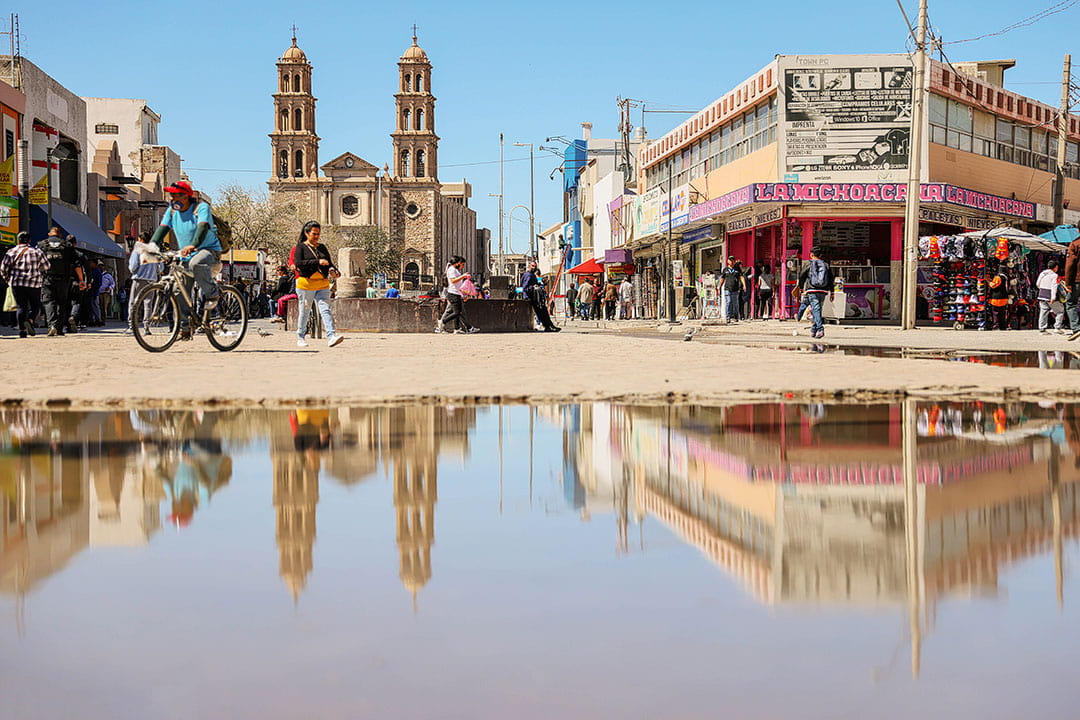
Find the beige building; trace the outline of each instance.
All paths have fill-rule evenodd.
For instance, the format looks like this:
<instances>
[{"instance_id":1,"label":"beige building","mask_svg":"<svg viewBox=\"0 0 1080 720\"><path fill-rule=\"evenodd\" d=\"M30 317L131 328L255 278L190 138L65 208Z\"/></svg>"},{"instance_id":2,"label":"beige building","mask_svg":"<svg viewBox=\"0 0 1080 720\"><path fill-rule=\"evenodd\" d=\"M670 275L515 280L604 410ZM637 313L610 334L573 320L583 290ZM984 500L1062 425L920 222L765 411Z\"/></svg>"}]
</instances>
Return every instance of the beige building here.
<instances>
[{"instance_id":1,"label":"beige building","mask_svg":"<svg viewBox=\"0 0 1080 720\"><path fill-rule=\"evenodd\" d=\"M450 255L463 254L470 267L481 267L482 258L476 257L476 214L468 205L472 187L465 181L443 184L438 180L438 137L435 131L435 97L432 92L432 65L415 37L399 60L399 89L395 96L395 125L392 137L393 161L380 167L348 151L320 166L318 160L319 138L316 133L315 98L312 93L312 66L295 39L278 61L278 87L274 95L274 130L270 135L275 176L268 182L271 196L293 198L306 212L328 226L379 226L402 252L400 275L408 289L435 283Z\"/></svg>"}]
</instances>

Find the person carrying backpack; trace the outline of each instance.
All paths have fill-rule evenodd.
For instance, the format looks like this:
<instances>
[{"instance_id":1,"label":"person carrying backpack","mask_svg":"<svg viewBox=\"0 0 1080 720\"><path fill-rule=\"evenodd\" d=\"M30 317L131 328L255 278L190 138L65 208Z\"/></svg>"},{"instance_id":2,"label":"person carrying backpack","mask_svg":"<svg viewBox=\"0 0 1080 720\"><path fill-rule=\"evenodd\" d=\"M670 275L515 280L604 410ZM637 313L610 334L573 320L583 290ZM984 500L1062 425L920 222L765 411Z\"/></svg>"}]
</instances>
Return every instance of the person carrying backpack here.
<instances>
[{"instance_id":1,"label":"person carrying backpack","mask_svg":"<svg viewBox=\"0 0 1080 720\"><path fill-rule=\"evenodd\" d=\"M804 267L799 276L797 286L802 292L802 297L795 319L801 318L808 306L812 315L812 327L811 338L824 338L824 329L822 315L822 308L826 292L833 299L833 290L834 276L830 266L820 255L820 249L815 247L810 251L810 262Z\"/></svg>"}]
</instances>

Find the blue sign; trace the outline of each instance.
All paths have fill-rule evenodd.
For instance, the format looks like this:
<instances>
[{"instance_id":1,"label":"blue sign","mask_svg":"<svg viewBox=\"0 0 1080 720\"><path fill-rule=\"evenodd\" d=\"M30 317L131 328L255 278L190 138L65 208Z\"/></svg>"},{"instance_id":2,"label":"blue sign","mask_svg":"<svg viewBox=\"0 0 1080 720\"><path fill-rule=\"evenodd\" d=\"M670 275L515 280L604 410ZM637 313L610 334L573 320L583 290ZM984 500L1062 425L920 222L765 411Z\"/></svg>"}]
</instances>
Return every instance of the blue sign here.
<instances>
[{"instance_id":1,"label":"blue sign","mask_svg":"<svg viewBox=\"0 0 1080 720\"><path fill-rule=\"evenodd\" d=\"M708 225L703 227L683 233L681 237L683 243L695 243L714 239L713 228Z\"/></svg>"}]
</instances>

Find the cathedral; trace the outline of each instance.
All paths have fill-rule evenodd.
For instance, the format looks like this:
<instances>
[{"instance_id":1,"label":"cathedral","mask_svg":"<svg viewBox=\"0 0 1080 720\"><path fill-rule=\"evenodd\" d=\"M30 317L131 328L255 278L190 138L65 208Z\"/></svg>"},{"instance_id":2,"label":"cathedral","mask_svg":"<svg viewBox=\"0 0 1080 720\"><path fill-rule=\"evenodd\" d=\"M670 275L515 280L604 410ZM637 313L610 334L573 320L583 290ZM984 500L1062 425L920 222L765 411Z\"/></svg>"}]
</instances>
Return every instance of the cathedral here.
<instances>
[{"instance_id":1,"label":"cathedral","mask_svg":"<svg viewBox=\"0 0 1080 720\"><path fill-rule=\"evenodd\" d=\"M274 131L270 135L275 176L268 183L272 198L290 198L325 226L379 226L402 253L400 277L407 289L425 288L438 282L449 257L457 254L466 258L469 268L483 269L475 212L468 205L472 187L465 181L444 184L438 180L438 137L435 131L435 97L432 91L432 64L413 34L412 43L398 60L399 82L395 100L395 125L391 134L393 168L386 162L382 168L348 151L319 166L312 66L293 35L291 44L277 61L278 81L274 99Z\"/></svg>"}]
</instances>

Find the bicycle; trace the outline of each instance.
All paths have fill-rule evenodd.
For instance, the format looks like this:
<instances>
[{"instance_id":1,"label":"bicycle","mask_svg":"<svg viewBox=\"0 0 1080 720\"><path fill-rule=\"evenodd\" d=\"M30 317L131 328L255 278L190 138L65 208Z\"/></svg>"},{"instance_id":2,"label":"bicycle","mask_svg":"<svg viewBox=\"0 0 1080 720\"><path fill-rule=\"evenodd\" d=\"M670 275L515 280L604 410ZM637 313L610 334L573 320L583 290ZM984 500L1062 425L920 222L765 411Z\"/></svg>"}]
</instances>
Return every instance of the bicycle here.
<instances>
[{"instance_id":1,"label":"bicycle","mask_svg":"<svg viewBox=\"0 0 1080 720\"><path fill-rule=\"evenodd\" d=\"M212 310L194 311L194 290L190 295L184 283L179 280L179 275L191 276L191 271L185 267L179 252L165 251L155 257L167 264L161 279L142 289L136 298L129 323L136 340L143 349L152 352L163 352L173 345L185 329L186 340L200 330L205 334L211 345L220 351L229 351L237 348L246 334L248 322L248 307L242 295L234 286L219 283L218 305ZM182 327L181 302L190 310L187 314L187 328Z\"/></svg>"}]
</instances>

